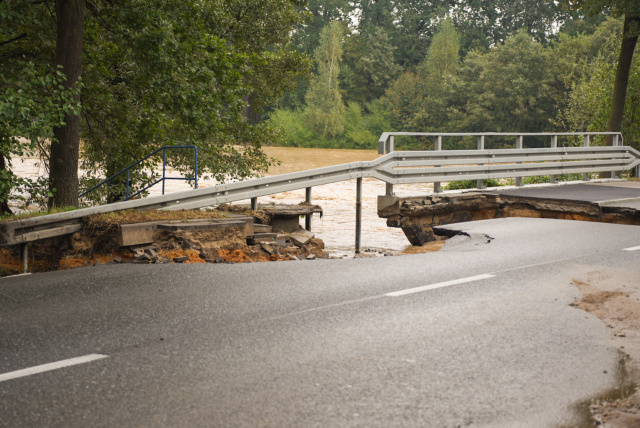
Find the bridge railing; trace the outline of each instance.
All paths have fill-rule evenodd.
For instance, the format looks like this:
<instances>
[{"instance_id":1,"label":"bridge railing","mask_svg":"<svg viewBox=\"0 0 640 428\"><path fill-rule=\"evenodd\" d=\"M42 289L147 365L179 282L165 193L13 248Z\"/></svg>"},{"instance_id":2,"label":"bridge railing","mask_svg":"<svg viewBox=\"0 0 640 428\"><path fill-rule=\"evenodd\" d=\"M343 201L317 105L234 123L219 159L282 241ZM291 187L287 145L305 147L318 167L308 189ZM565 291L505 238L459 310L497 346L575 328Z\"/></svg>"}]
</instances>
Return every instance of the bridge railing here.
<instances>
[{"instance_id":1,"label":"bridge railing","mask_svg":"<svg viewBox=\"0 0 640 428\"><path fill-rule=\"evenodd\" d=\"M558 148L558 137L568 137L580 141L583 147L590 147L592 143L592 138L601 136L611 138L612 146L623 146L623 135L619 132L582 132L516 133L487 132L481 133L445 133L423 132L386 132L381 134L378 143L378 154L386 154L394 151L395 140L395 136L430 138L434 140L433 146L435 151L439 151L443 150L443 140L453 138L464 138L471 137L476 139L476 150L485 150L486 140L489 138L494 139L507 140L512 139L515 150L520 150L524 148L524 141L525 137L534 138L539 141L541 139L546 139L549 143L548 148ZM515 185L522 185L522 177L515 176ZM479 179L476 185L477 188L484 188L484 180ZM440 182L434 182L434 192L440 191ZM583 180L588 180L588 173L597 171L583 172ZM550 181L556 183L556 174L551 174ZM392 186L388 184L387 189L388 194L392 193Z\"/></svg>"}]
</instances>

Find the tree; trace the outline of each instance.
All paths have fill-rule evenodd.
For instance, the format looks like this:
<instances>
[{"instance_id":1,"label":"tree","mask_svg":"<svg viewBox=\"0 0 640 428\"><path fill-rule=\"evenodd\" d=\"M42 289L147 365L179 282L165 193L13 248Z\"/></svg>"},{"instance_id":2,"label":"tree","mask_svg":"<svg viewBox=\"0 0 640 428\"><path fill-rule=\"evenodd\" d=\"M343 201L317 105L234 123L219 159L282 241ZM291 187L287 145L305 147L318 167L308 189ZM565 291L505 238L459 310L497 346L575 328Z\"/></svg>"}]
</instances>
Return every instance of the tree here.
<instances>
[{"instance_id":1,"label":"tree","mask_svg":"<svg viewBox=\"0 0 640 428\"><path fill-rule=\"evenodd\" d=\"M450 20L444 20L440 25L438 31L434 37L425 58L417 68L415 73L408 72L392 85L387 92L386 97L391 106L392 118L398 129L421 132L430 131L445 131L449 125L448 110L455 80L460 64L460 36Z\"/></svg>"},{"instance_id":2,"label":"tree","mask_svg":"<svg viewBox=\"0 0 640 428\"><path fill-rule=\"evenodd\" d=\"M567 107L561 113L561 119L567 128L574 130L597 131L604 129L607 125L611 110L611 95L615 80L616 62L618 58L622 29L620 25L620 20L612 20L615 26L603 25L609 32L609 38L604 44L596 57L584 64L584 72L576 78L572 86ZM636 56L632 62L622 125L622 131L625 138L625 145L640 147L640 71L640 62Z\"/></svg>"},{"instance_id":3,"label":"tree","mask_svg":"<svg viewBox=\"0 0 640 428\"><path fill-rule=\"evenodd\" d=\"M632 61L640 30L640 3L636 0L563 0L563 4L570 8L581 10L587 13L594 15L604 12L609 12L616 16L622 16L624 20L621 42L617 64L610 113L606 131L615 132L621 131L627 91ZM612 138L607 138L607 144L612 145Z\"/></svg>"},{"instance_id":4,"label":"tree","mask_svg":"<svg viewBox=\"0 0 640 428\"><path fill-rule=\"evenodd\" d=\"M388 36L384 29L379 27L374 33L354 34L347 38L345 45L345 64L340 72L340 86L343 92L343 99L348 102L353 101L360 103L369 103L381 97L389 85L402 69L394 61L394 52L396 48L392 45Z\"/></svg>"},{"instance_id":5,"label":"tree","mask_svg":"<svg viewBox=\"0 0 640 428\"><path fill-rule=\"evenodd\" d=\"M6 0L0 3L0 62L3 71L0 77L0 214L10 214L9 201L21 201L28 204L31 199L45 200L49 196L47 178L40 177L34 179L17 177L12 171L13 157L40 155L46 164L49 152L49 143L53 138L53 129L64 125L66 116L77 115L79 111L78 88L66 85L67 80L61 69L52 66L50 61L55 44L55 22L51 19L45 4L39 3L26 7L25 2L20 0Z\"/></svg>"},{"instance_id":6,"label":"tree","mask_svg":"<svg viewBox=\"0 0 640 428\"><path fill-rule=\"evenodd\" d=\"M292 28L304 20L299 0L231 0L221 3L212 1L99 0L86 3L86 15L84 21L83 73L80 99L82 103L80 134L83 142L82 165L92 177L84 187L104 175L116 172L162 145L197 144L200 156L199 173L213 176L219 180L247 177L264 171L271 160L259 149L264 141L278 141L278 133L259 119L262 110L292 88L299 77L307 75L310 65L309 59L289 46ZM23 78L17 61L24 53L35 63L41 75L54 69L56 14L51 14L49 1L31 3L24 0L2 0L0 10L20 11L31 18L29 23L18 27L16 20L5 19L15 28L1 36L8 40L19 36L19 43L0 44L0 60L3 70L12 70L6 81L8 85L19 85ZM67 173L78 170L71 159L63 164L55 161L65 155L75 158L74 150L64 149L65 137L57 132L52 148L52 186L59 190L78 181L70 175L61 175L54 171L58 167ZM76 123L68 119L78 114L78 109L65 109L58 103L57 109L69 117L52 125L62 130ZM62 86L77 95L78 86L71 84L74 78L71 65L64 62L62 71L69 74ZM170 157L174 166L186 171L189 167L184 154ZM67 28L62 10L67 3L60 1L58 15L62 28ZM138 189L154 179L138 173ZM123 189L117 187L110 190L109 200L116 199ZM60 41L63 52L58 55L62 64L68 46ZM17 127L12 135L25 136L26 130ZM18 45L20 49L8 52L9 48Z\"/></svg>"},{"instance_id":7,"label":"tree","mask_svg":"<svg viewBox=\"0 0 640 428\"><path fill-rule=\"evenodd\" d=\"M342 44L343 30L340 22L334 22L323 28L320 37L320 43L315 52L315 58L317 65L318 73L311 81L305 98L307 105L305 113L306 123L316 132L324 137L334 137L342 133L344 129L343 118L345 107L339 89L338 74L342 57Z\"/></svg>"},{"instance_id":8,"label":"tree","mask_svg":"<svg viewBox=\"0 0 640 428\"><path fill-rule=\"evenodd\" d=\"M54 127L54 138L51 145L50 164L50 191L52 195L49 206L78 206L78 173L80 138L80 117L79 112L70 112L65 115L62 123ZM56 20L56 64L66 77L63 87L70 90L77 88L82 72L82 52L84 28L85 0L55 0Z\"/></svg>"}]
</instances>

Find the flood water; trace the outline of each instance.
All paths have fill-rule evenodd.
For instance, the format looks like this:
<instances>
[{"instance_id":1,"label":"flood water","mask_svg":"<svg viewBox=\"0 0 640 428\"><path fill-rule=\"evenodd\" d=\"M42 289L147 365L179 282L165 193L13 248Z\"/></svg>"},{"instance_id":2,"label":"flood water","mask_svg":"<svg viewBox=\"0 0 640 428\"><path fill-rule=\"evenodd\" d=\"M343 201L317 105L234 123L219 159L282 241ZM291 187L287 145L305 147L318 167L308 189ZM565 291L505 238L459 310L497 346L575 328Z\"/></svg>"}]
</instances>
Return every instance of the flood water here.
<instances>
[{"instance_id":1,"label":"flood water","mask_svg":"<svg viewBox=\"0 0 640 428\"><path fill-rule=\"evenodd\" d=\"M351 180L312 188L312 202L322 207L324 211L323 218L315 215L312 221L312 231L325 242L326 249L333 255L353 255L355 243L355 220L356 180ZM280 165L274 166L267 172L269 176L359 161L369 161L381 156L374 150L311 149L307 148L265 147L264 151L270 156L280 161ZM362 250L370 249L378 252L391 251L401 251L410 246L401 229L386 227L386 220L377 217L377 196L385 193L385 182L366 177L363 181L362 208L362 227L361 242ZM44 173L37 159L13 159L13 165L15 174L31 178ZM305 189L258 198L258 203L297 204L305 200ZM413 195L429 193L433 191L433 184L394 185L394 192L398 194ZM166 180L165 193L191 189L190 185L180 180ZM209 187L218 183L214 181L199 180L199 187ZM163 187L159 184L149 190L152 195L160 195ZM167 176L177 177L181 175L168 168ZM250 201L240 201L239 203L247 203Z\"/></svg>"}]
</instances>

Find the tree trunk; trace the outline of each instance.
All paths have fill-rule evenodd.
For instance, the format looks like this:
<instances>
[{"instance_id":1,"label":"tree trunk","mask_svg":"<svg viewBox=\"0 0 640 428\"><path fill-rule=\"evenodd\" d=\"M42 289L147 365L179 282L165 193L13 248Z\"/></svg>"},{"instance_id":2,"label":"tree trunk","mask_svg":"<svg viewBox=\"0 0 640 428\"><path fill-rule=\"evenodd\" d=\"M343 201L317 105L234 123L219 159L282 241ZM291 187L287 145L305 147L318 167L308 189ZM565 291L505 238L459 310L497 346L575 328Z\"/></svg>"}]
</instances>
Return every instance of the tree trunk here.
<instances>
[{"instance_id":1,"label":"tree trunk","mask_svg":"<svg viewBox=\"0 0 640 428\"><path fill-rule=\"evenodd\" d=\"M622 128L622 122L625 105L627 89L633 55L638 38L638 34L630 34L631 27L633 22L640 24L640 17L636 17L625 15L623 33L621 47L616 72L610 116L608 124L607 131L612 132L619 132ZM612 145L613 138L607 137L607 145Z\"/></svg>"},{"instance_id":2,"label":"tree trunk","mask_svg":"<svg viewBox=\"0 0 640 428\"><path fill-rule=\"evenodd\" d=\"M66 115L64 119L65 125L54 129L54 140L51 147L50 166L50 190L54 191L54 196L49 202L49 206L78 206L78 174L80 131L80 115ZM70 88L74 87L77 83L82 71L82 52L84 24L85 0L56 0L57 29L56 64L61 66L67 79L64 86Z\"/></svg>"},{"instance_id":3,"label":"tree trunk","mask_svg":"<svg viewBox=\"0 0 640 428\"><path fill-rule=\"evenodd\" d=\"M0 194L0 215L9 215L13 214L8 204L9 191L5 194L4 192ZM0 171L8 171L8 167L7 162L3 154L0 153Z\"/></svg>"}]
</instances>

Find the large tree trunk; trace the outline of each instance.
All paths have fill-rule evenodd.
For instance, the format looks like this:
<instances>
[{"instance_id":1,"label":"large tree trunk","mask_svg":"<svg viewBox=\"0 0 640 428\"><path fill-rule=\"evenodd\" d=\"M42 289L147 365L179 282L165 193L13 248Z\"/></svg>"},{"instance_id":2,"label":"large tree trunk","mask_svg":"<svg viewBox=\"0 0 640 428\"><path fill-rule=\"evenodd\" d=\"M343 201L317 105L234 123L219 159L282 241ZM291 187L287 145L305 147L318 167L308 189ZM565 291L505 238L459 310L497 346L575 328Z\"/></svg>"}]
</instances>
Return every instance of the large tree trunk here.
<instances>
[{"instance_id":1,"label":"large tree trunk","mask_svg":"<svg viewBox=\"0 0 640 428\"><path fill-rule=\"evenodd\" d=\"M66 115L64 119L65 125L54 129L54 140L51 147L50 166L50 190L54 191L54 197L49 201L49 206L78 206L78 174L80 131L80 115ZM65 88L73 88L77 83L82 71L82 52L84 24L85 0L56 0L57 30L56 64L62 66L62 70L67 77Z\"/></svg>"},{"instance_id":2,"label":"large tree trunk","mask_svg":"<svg viewBox=\"0 0 640 428\"><path fill-rule=\"evenodd\" d=\"M640 26L640 17L635 17L626 15L624 21L624 26L621 47L616 72L611 110L607 130L611 132L619 132L622 128L622 122L626 98L627 89L633 55L638 38L638 34L630 34L631 27L633 22ZM607 145L612 145L612 138L607 138Z\"/></svg>"}]
</instances>

